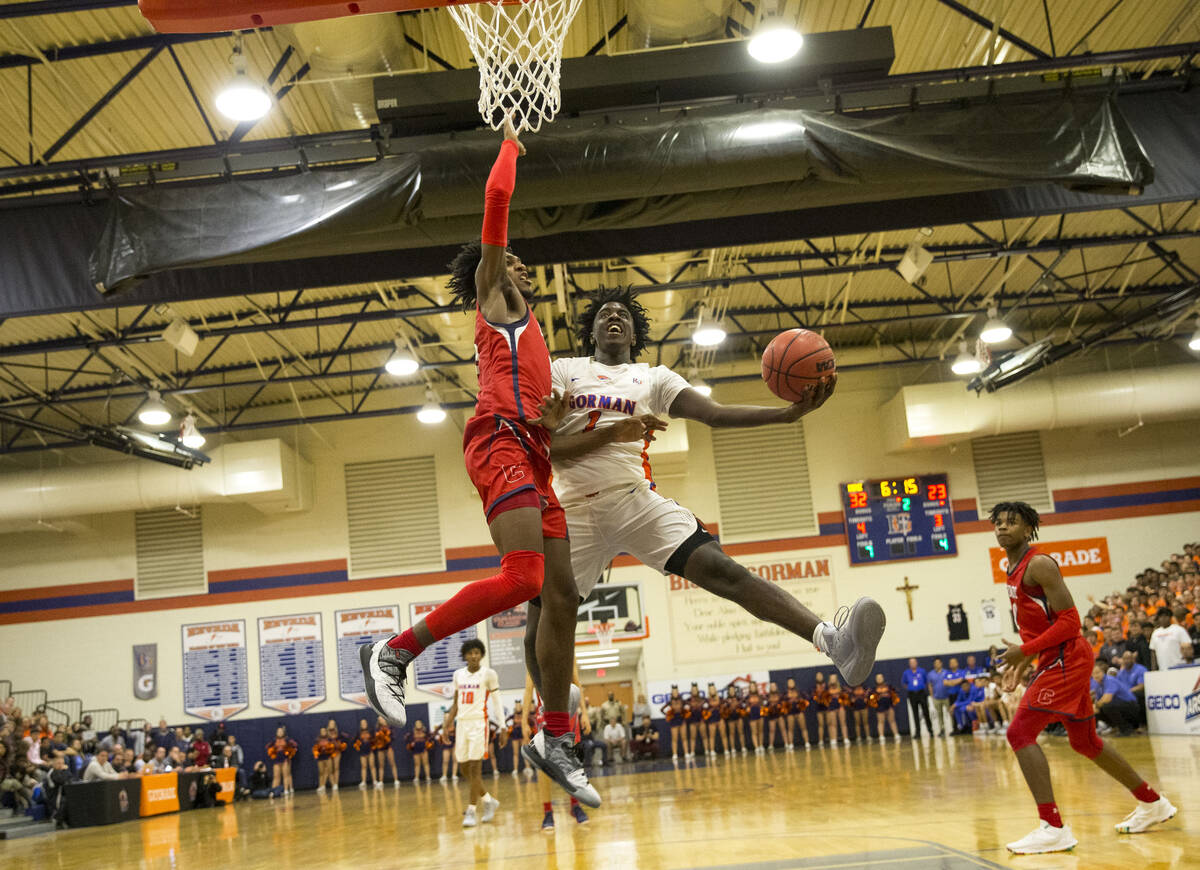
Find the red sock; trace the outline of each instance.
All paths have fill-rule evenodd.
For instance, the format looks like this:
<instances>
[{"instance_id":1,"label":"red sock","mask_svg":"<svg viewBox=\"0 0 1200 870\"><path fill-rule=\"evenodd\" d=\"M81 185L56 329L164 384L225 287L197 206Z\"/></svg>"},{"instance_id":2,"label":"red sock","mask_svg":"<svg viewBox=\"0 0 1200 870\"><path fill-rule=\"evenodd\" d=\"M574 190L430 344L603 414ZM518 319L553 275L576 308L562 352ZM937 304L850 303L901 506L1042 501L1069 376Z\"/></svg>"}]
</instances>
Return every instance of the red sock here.
<instances>
[{"instance_id":1,"label":"red sock","mask_svg":"<svg viewBox=\"0 0 1200 870\"><path fill-rule=\"evenodd\" d=\"M550 736L557 737L566 733L570 728L570 718L568 713L564 712L550 712L546 711L544 715L545 723L545 729Z\"/></svg>"},{"instance_id":2,"label":"red sock","mask_svg":"<svg viewBox=\"0 0 1200 870\"><path fill-rule=\"evenodd\" d=\"M471 626L493 615L528 601L540 594L544 573L544 555L533 551L518 550L503 554L501 561L501 572L491 577L472 582L425 617L425 624L435 641L446 637ZM412 634L408 629L391 644L395 648L412 649L402 645L404 636Z\"/></svg>"},{"instance_id":3,"label":"red sock","mask_svg":"<svg viewBox=\"0 0 1200 870\"><path fill-rule=\"evenodd\" d=\"M420 654L424 650L411 628L405 630L400 634L393 637L387 641L387 645L393 649L409 651L414 657Z\"/></svg>"},{"instance_id":4,"label":"red sock","mask_svg":"<svg viewBox=\"0 0 1200 870\"><path fill-rule=\"evenodd\" d=\"M1060 828L1064 826L1058 809L1056 803L1041 803L1037 804L1038 814L1041 820L1046 821L1051 827Z\"/></svg>"},{"instance_id":5,"label":"red sock","mask_svg":"<svg viewBox=\"0 0 1200 870\"><path fill-rule=\"evenodd\" d=\"M570 805L572 808L580 806L578 799L572 796L570 800Z\"/></svg>"},{"instance_id":6,"label":"red sock","mask_svg":"<svg viewBox=\"0 0 1200 870\"><path fill-rule=\"evenodd\" d=\"M1137 788L1131 790L1133 795L1141 802L1150 803L1156 802L1160 799L1160 795L1147 784L1144 780Z\"/></svg>"},{"instance_id":7,"label":"red sock","mask_svg":"<svg viewBox=\"0 0 1200 870\"><path fill-rule=\"evenodd\" d=\"M549 801L543 803L543 810L546 814L552 812L552 803Z\"/></svg>"}]
</instances>

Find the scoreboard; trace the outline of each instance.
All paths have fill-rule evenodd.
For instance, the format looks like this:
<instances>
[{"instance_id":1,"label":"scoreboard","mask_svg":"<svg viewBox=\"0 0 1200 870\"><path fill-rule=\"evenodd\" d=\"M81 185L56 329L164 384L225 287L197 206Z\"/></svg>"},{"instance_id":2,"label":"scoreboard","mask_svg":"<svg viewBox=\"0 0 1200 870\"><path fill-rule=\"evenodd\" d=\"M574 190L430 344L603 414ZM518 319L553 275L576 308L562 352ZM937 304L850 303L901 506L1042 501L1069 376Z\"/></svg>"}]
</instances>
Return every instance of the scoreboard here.
<instances>
[{"instance_id":1,"label":"scoreboard","mask_svg":"<svg viewBox=\"0 0 1200 870\"><path fill-rule=\"evenodd\" d=\"M924 475L849 482L840 485L851 565L868 564L887 561L956 555L956 544L952 521L951 504L946 474Z\"/></svg>"}]
</instances>

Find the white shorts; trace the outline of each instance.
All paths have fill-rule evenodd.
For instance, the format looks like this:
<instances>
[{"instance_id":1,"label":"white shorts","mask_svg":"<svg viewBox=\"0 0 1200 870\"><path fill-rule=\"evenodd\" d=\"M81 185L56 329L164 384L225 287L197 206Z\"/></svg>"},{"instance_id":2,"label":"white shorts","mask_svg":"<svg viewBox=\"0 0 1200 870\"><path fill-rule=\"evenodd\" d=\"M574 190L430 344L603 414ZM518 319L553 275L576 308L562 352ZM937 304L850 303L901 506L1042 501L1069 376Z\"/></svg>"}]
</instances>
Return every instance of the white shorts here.
<instances>
[{"instance_id":1,"label":"white shorts","mask_svg":"<svg viewBox=\"0 0 1200 870\"><path fill-rule=\"evenodd\" d=\"M579 595L586 598L616 556L626 552L649 567L665 574L667 561L698 529L698 521L691 511L660 495L643 482L631 490L619 489L601 493L583 502L565 507L570 543L572 567Z\"/></svg>"},{"instance_id":2,"label":"white shorts","mask_svg":"<svg viewBox=\"0 0 1200 870\"><path fill-rule=\"evenodd\" d=\"M459 763L484 760L488 757L488 724L486 720L456 720L455 760Z\"/></svg>"}]
</instances>

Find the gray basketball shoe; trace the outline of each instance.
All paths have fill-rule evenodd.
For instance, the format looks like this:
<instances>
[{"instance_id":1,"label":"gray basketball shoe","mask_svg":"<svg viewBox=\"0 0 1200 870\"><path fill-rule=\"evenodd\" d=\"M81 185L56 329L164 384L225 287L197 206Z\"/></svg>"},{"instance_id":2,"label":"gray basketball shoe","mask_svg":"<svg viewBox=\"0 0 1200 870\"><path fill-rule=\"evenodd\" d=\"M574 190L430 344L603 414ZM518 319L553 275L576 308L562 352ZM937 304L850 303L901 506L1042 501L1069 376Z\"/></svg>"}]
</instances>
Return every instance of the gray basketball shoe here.
<instances>
[{"instance_id":1,"label":"gray basketball shoe","mask_svg":"<svg viewBox=\"0 0 1200 870\"><path fill-rule=\"evenodd\" d=\"M405 695L406 666L414 657L409 651L390 648L385 639L371 644L365 644L359 648L360 660L363 671L365 691L371 707L398 728L406 725Z\"/></svg>"},{"instance_id":2,"label":"gray basketball shoe","mask_svg":"<svg viewBox=\"0 0 1200 870\"><path fill-rule=\"evenodd\" d=\"M544 728L534 734L530 741L522 747L521 753L528 763L542 771L571 795L585 805L595 808L601 806L601 799L597 791L590 785L587 775L574 751L574 733L568 732L558 737L549 736Z\"/></svg>"},{"instance_id":3,"label":"gray basketball shoe","mask_svg":"<svg viewBox=\"0 0 1200 870\"><path fill-rule=\"evenodd\" d=\"M886 616L881 606L870 597L861 597L851 608L841 607L835 615L833 623L823 622L819 624L812 638L815 647L830 657L849 687L860 685L869 677L875 661L876 650L886 625Z\"/></svg>"}]
</instances>

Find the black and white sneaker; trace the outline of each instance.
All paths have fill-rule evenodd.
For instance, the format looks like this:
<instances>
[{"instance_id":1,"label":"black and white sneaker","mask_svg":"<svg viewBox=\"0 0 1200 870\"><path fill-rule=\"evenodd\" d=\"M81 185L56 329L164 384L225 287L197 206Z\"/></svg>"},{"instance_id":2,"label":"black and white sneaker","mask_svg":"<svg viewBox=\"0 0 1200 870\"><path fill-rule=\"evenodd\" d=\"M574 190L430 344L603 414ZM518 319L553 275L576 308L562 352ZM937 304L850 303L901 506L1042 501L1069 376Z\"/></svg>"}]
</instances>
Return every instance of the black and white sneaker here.
<instances>
[{"instance_id":1,"label":"black and white sneaker","mask_svg":"<svg viewBox=\"0 0 1200 870\"><path fill-rule=\"evenodd\" d=\"M361 646L359 652L364 678L365 690L371 707L395 726L403 728L406 723L405 696L406 666L414 657L409 651L390 648L385 639Z\"/></svg>"},{"instance_id":2,"label":"black and white sneaker","mask_svg":"<svg viewBox=\"0 0 1200 870\"><path fill-rule=\"evenodd\" d=\"M584 805L595 808L601 806L601 799L597 791L590 784L586 773L574 750L574 734L569 732L557 737L552 737L542 728L521 748L521 753L528 763L543 772Z\"/></svg>"},{"instance_id":3,"label":"black and white sneaker","mask_svg":"<svg viewBox=\"0 0 1200 870\"><path fill-rule=\"evenodd\" d=\"M881 606L870 597L861 597L852 608L841 607L835 616L833 623L825 622L820 623L814 633L813 642L816 648L830 657L844 678L846 686L857 686L867 680L874 665L876 650L886 626L886 616Z\"/></svg>"}]
</instances>

